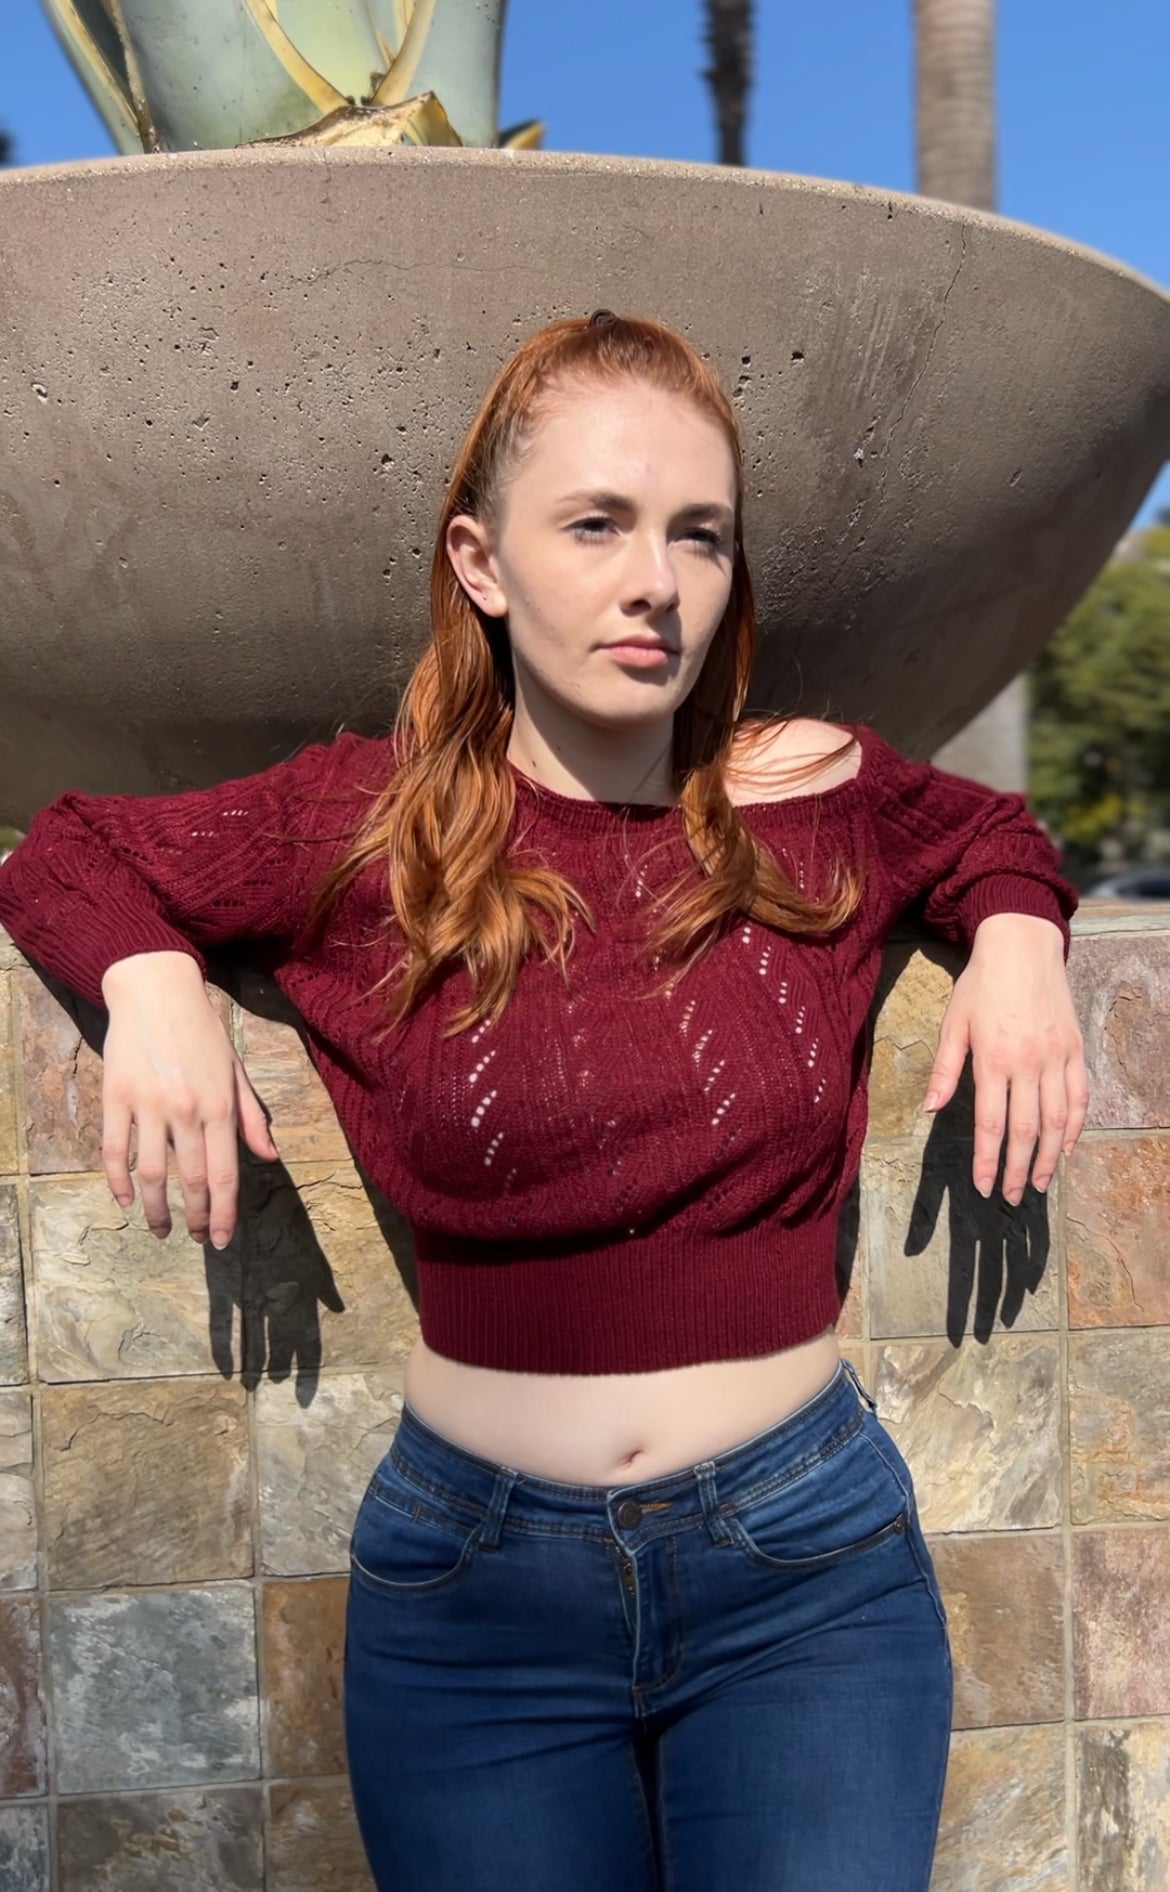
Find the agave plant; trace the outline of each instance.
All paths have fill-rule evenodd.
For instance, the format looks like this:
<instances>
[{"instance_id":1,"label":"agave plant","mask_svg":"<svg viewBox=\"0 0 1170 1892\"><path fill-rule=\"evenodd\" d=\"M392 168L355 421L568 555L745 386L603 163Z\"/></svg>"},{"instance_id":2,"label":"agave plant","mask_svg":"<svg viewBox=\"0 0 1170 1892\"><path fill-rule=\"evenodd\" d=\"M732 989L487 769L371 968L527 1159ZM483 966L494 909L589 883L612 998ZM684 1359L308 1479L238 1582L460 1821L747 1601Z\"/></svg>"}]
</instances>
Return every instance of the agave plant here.
<instances>
[{"instance_id":1,"label":"agave plant","mask_svg":"<svg viewBox=\"0 0 1170 1892\"><path fill-rule=\"evenodd\" d=\"M530 148L539 144L544 126L532 120L500 134L496 123L500 45L506 0L40 0L118 148L125 153L223 148L277 139L308 143L429 144Z\"/></svg>"}]
</instances>

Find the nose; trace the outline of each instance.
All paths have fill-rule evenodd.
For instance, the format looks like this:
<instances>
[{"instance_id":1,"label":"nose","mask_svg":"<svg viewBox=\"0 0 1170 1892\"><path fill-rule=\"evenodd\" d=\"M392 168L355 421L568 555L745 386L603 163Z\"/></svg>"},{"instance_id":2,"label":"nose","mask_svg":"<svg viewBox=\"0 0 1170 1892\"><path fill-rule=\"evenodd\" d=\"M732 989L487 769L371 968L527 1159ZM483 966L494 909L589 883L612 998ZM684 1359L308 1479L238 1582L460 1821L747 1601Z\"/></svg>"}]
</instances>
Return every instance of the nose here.
<instances>
[{"instance_id":1,"label":"nose","mask_svg":"<svg viewBox=\"0 0 1170 1892\"><path fill-rule=\"evenodd\" d=\"M632 534L626 573L626 604L631 609L642 608L660 612L674 608L679 602L678 578L668 542L662 534Z\"/></svg>"}]
</instances>

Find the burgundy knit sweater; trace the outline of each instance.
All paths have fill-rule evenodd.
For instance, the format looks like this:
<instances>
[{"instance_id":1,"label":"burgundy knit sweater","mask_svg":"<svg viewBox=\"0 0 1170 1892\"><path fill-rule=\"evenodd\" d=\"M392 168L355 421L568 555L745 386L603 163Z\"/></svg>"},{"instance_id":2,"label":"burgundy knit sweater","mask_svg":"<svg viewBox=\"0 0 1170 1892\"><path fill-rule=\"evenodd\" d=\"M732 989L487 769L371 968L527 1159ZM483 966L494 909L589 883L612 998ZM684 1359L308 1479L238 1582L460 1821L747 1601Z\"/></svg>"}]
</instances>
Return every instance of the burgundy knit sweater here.
<instances>
[{"instance_id":1,"label":"burgundy knit sweater","mask_svg":"<svg viewBox=\"0 0 1170 1892\"><path fill-rule=\"evenodd\" d=\"M835 1320L841 1303L834 1267L839 1208L858 1170L867 1114L868 1016L890 927L910 907L941 937L969 948L980 920L1001 910L1040 915L1067 929L1078 898L1023 800L900 756L871 726L855 725L862 761L854 780L744 809L753 830L805 892L825 894L836 857L864 865L868 888L859 910L829 938L798 939L746 920L725 935L666 998L646 998L647 978L633 950L651 892L693 864L677 809L573 799L536 786L518 771L514 835L562 871L591 904L597 932L579 925L568 983L540 958L527 961L501 1022L443 1040L441 1026L471 990L461 967L379 1048L371 1044L383 1000L361 997L388 965L392 940L376 930L387 903L374 866L351 885L318 943L302 938L313 884L368 805L360 791L393 773L392 741L345 733L255 775L207 789L151 798L66 793L41 811L0 872L0 920L26 954L99 1006L103 972L118 958L155 949L187 951L209 973L203 950L244 943L302 1014L315 1063L359 1162L415 1229L421 1330L432 1349L460 1361L499 1369L574 1374L625 1373L764 1354L805 1340Z\"/></svg>"}]
</instances>

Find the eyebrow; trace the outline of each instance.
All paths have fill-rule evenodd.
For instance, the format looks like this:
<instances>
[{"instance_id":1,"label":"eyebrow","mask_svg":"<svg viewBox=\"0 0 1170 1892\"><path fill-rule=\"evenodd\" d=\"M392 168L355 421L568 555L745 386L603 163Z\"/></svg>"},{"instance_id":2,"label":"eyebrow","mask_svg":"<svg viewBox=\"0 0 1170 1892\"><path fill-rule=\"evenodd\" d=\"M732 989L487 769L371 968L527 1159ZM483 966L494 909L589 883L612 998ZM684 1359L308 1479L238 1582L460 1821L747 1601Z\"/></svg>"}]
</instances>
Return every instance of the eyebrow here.
<instances>
[{"instance_id":1,"label":"eyebrow","mask_svg":"<svg viewBox=\"0 0 1170 1892\"><path fill-rule=\"evenodd\" d=\"M617 511L632 512L635 508L635 502L627 496L604 490L583 490L564 495L559 503L567 507L583 504ZM729 524L734 522L733 510L722 502L708 501L698 501L679 508L678 516L682 518L717 517Z\"/></svg>"}]
</instances>

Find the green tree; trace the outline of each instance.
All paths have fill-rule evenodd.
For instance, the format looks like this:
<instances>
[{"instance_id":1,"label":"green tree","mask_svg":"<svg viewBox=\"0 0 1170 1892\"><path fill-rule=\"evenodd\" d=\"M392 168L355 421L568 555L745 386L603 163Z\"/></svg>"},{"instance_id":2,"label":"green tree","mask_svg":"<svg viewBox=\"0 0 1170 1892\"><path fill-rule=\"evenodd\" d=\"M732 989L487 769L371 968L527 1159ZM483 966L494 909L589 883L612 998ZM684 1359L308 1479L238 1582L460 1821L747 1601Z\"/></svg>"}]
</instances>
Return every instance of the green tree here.
<instances>
[{"instance_id":1,"label":"green tree","mask_svg":"<svg viewBox=\"0 0 1170 1892\"><path fill-rule=\"evenodd\" d=\"M1130 862L1170 858L1170 520L1144 530L1106 567L1032 665L1028 678L1032 712L1029 742L1030 800L1037 813L1064 845L1070 877L1089 880L1110 843Z\"/></svg>"}]
</instances>

